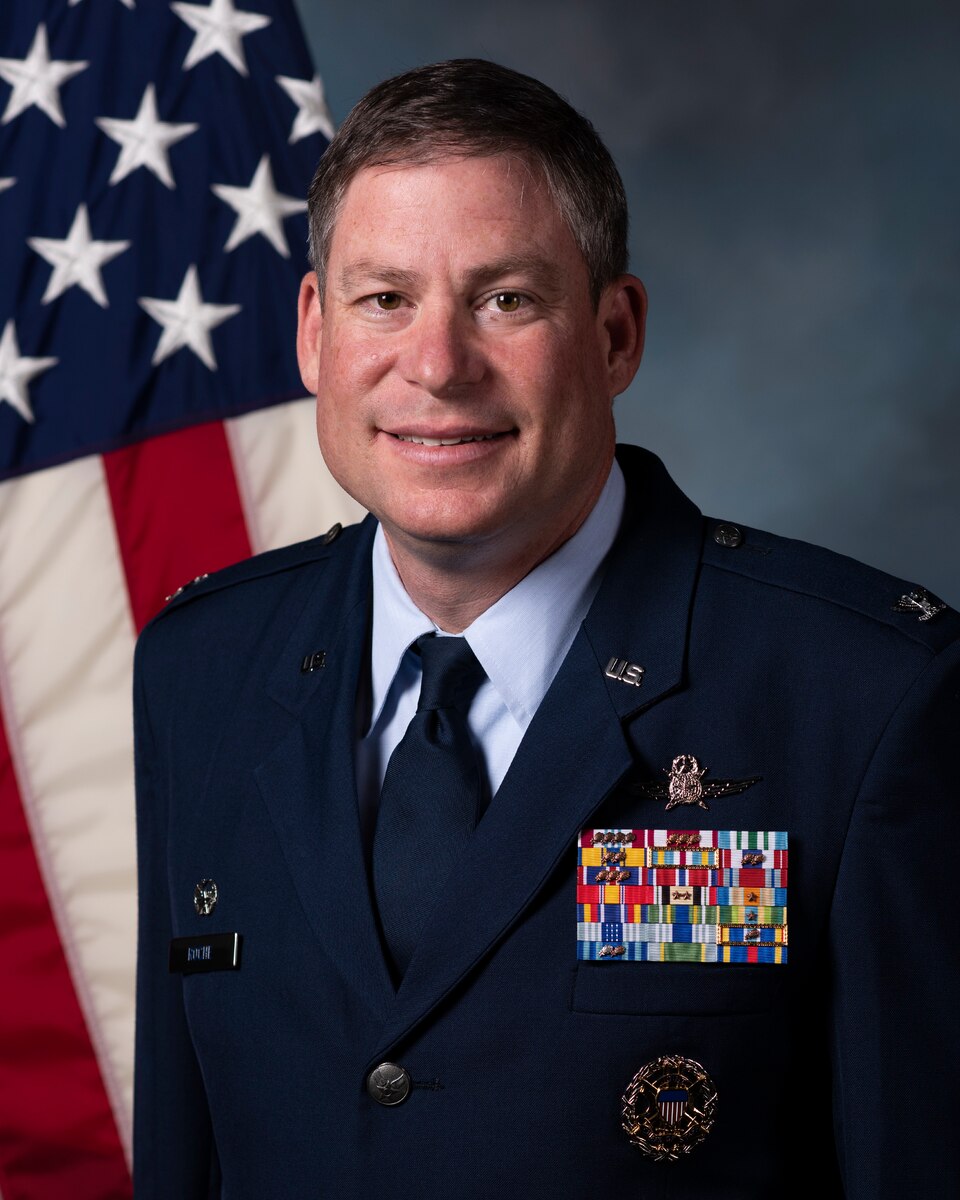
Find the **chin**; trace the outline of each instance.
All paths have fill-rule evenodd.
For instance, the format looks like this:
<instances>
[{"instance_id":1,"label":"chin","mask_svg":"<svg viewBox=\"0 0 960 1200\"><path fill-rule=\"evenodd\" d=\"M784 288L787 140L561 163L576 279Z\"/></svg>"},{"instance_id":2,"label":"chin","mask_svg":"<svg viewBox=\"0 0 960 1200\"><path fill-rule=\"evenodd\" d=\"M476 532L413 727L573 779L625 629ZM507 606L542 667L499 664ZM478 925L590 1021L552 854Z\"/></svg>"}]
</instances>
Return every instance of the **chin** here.
<instances>
[{"instance_id":1,"label":"chin","mask_svg":"<svg viewBox=\"0 0 960 1200\"><path fill-rule=\"evenodd\" d=\"M422 547L460 545L474 545L496 536L506 523L501 516L499 521L491 514L454 514L447 512L426 512L422 511L390 515L385 513L379 517L386 530L392 537L416 543Z\"/></svg>"}]
</instances>

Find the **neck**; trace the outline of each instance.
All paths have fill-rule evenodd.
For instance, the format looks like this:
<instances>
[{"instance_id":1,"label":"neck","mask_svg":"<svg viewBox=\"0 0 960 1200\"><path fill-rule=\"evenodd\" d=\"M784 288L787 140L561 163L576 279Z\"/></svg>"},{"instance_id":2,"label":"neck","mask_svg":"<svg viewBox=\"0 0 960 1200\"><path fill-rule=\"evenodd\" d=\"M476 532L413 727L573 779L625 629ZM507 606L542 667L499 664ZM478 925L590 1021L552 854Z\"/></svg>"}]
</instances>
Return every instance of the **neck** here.
<instances>
[{"instance_id":1,"label":"neck","mask_svg":"<svg viewBox=\"0 0 960 1200\"><path fill-rule=\"evenodd\" d=\"M455 551L444 561L437 561L447 556L435 555L426 561L423 556L406 554L399 543L387 534L387 541L393 561L404 587L414 604L446 633L461 633L478 617L518 583L542 559L503 565L498 571L485 570L475 562L464 561L472 556L463 553L463 547L447 547Z\"/></svg>"},{"instance_id":2,"label":"neck","mask_svg":"<svg viewBox=\"0 0 960 1200\"><path fill-rule=\"evenodd\" d=\"M446 633L459 634L574 535L592 510L602 490L604 478L576 514L547 541L515 548L506 546L502 540L475 542L430 542L412 538L384 525L384 532L393 562L407 593L418 608Z\"/></svg>"}]
</instances>

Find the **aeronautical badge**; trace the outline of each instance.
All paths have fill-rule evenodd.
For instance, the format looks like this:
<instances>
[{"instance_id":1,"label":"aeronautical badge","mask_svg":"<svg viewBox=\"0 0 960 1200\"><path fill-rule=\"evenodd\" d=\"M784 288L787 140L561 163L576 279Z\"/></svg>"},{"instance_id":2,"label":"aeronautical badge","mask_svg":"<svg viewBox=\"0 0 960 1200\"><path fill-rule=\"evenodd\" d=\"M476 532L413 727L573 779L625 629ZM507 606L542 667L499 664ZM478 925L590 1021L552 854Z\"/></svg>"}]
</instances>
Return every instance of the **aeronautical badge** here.
<instances>
[{"instance_id":1,"label":"aeronautical badge","mask_svg":"<svg viewBox=\"0 0 960 1200\"><path fill-rule=\"evenodd\" d=\"M662 771L667 777L666 781L651 780L634 785L637 792L654 799L667 799L666 812L680 805L696 805L705 810L709 810L706 798L712 799L741 793L761 780L761 775L740 780L723 780L703 781L710 768L701 767L696 757L690 754L682 754L674 757L670 768Z\"/></svg>"},{"instance_id":2,"label":"aeronautical badge","mask_svg":"<svg viewBox=\"0 0 960 1200\"><path fill-rule=\"evenodd\" d=\"M717 1095L714 1083L699 1062L682 1056L665 1055L643 1066L632 1078L622 1098L622 1127L628 1135L631 1143L656 1161L675 1161L692 1150L705 1139L714 1124Z\"/></svg>"}]
</instances>

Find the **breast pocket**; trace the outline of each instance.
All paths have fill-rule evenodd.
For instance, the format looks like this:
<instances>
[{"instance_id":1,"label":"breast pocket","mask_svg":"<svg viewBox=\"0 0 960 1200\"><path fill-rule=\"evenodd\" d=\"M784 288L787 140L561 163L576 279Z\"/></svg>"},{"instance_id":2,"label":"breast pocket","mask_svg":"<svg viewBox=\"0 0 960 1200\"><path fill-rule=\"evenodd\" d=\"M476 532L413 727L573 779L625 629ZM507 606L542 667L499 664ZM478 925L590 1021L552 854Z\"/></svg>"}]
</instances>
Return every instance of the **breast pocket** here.
<instances>
[{"instance_id":1,"label":"breast pocket","mask_svg":"<svg viewBox=\"0 0 960 1200\"><path fill-rule=\"evenodd\" d=\"M748 966L717 964L652 963L602 963L580 962L577 969L572 998L572 1010L586 1013L624 1015L722 1015L765 1012L774 1008L786 997L790 971L767 971Z\"/></svg>"},{"instance_id":2,"label":"breast pocket","mask_svg":"<svg viewBox=\"0 0 960 1200\"><path fill-rule=\"evenodd\" d=\"M572 1007L583 1012L658 1014L756 1012L773 1006L782 992L788 955L788 838L786 832L762 831L621 829L583 829L577 847L577 973Z\"/></svg>"}]
</instances>

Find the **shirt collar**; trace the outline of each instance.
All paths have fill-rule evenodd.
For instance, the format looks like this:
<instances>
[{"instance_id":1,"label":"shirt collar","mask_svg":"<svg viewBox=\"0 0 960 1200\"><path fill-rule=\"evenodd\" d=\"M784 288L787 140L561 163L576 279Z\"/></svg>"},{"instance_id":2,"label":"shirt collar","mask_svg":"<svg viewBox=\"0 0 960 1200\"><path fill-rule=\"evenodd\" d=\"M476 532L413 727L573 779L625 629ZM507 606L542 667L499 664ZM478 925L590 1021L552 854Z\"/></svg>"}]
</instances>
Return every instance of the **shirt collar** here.
<instances>
[{"instance_id":1,"label":"shirt collar","mask_svg":"<svg viewBox=\"0 0 960 1200\"><path fill-rule=\"evenodd\" d=\"M507 709L525 731L569 649L600 585L602 563L616 536L624 507L625 485L621 469L615 460L597 503L575 534L482 614L463 633ZM407 648L421 635L438 630L434 623L413 604L393 564L382 527L378 527L372 550L373 590L373 621L371 651L371 728L376 724Z\"/></svg>"}]
</instances>

